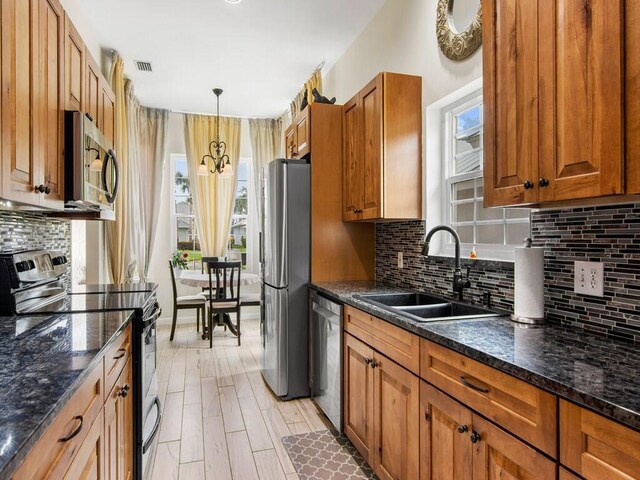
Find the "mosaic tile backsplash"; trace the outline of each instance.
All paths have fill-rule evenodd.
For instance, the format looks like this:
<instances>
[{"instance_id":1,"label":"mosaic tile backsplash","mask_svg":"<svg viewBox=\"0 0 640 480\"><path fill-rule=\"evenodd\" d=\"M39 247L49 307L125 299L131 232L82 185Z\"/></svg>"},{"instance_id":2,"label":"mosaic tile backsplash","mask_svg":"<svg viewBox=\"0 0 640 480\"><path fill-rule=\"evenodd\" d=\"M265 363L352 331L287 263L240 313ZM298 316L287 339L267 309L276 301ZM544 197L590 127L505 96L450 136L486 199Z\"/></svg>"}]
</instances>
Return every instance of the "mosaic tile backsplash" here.
<instances>
[{"instance_id":1,"label":"mosaic tile backsplash","mask_svg":"<svg viewBox=\"0 0 640 480\"><path fill-rule=\"evenodd\" d=\"M53 219L39 213L7 211L0 211L0 250L4 252L16 250L35 249L54 249L62 251L67 257L71 259L71 229L69 220Z\"/></svg>"},{"instance_id":2,"label":"mosaic tile backsplash","mask_svg":"<svg viewBox=\"0 0 640 480\"><path fill-rule=\"evenodd\" d=\"M590 207L559 210L534 211L532 215L532 236L535 246L545 246L545 308L549 321L583 329L603 335L640 344L640 204ZM453 267L453 258L425 258L420 254L426 225L421 221L406 222L378 224L376 228L376 279L379 283L400 288L427 289L450 296ZM490 292L493 306L513 310L513 264L508 262L478 261L463 259L463 268L470 265L472 288L465 290L465 299L480 303L484 292ZM575 260L604 261L605 282L603 298L578 295L573 292L573 264ZM404 251L404 270L396 269L398 251Z\"/></svg>"}]
</instances>

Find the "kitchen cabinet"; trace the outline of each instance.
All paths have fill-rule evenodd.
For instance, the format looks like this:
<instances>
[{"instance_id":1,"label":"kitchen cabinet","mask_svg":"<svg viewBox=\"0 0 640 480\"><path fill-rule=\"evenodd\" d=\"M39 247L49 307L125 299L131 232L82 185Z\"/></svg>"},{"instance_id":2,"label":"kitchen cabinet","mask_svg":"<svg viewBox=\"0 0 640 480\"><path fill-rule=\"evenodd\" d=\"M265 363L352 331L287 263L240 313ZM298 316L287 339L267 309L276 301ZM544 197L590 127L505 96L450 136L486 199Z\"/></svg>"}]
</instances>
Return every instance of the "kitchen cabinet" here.
<instances>
[{"instance_id":1,"label":"kitchen cabinet","mask_svg":"<svg viewBox=\"0 0 640 480\"><path fill-rule=\"evenodd\" d=\"M419 381L417 377L346 332L345 337L345 400L344 411L345 433L381 479L417 479L419 470L419 426L416 420L419 410Z\"/></svg>"},{"instance_id":2,"label":"kitchen cabinet","mask_svg":"<svg viewBox=\"0 0 640 480\"><path fill-rule=\"evenodd\" d=\"M625 136L625 87L628 103L635 104L633 79L625 85L625 16L638 15L636 2L599 2L576 0L527 2L483 0L484 129L484 156L485 206L533 205L608 197L614 201L616 195L639 193L640 184L629 176L625 190L625 173L638 172L640 160L628 151L625 163L625 141L635 142L632 135ZM627 29L629 49L635 34L632 27ZM634 61L626 68L635 69Z\"/></svg>"},{"instance_id":3,"label":"kitchen cabinet","mask_svg":"<svg viewBox=\"0 0 640 480\"><path fill-rule=\"evenodd\" d=\"M93 120L94 123L99 126L99 105L102 93L100 84L102 75L96 62L88 52L85 52L86 61L85 66L85 86L84 93L85 95L83 104L85 112L89 114Z\"/></svg>"},{"instance_id":4,"label":"kitchen cabinet","mask_svg":"<svg viewBox=\"0 0 640 480\"><path fill-rule=\"evenodd\" d=\"M115 148L115 95L106 79L101 76L100 83L100 91L99 114L98 118L99 122L98 127L105 137L109 145Z\"/></svg>"},{"instance_id":5,"label":"kitchen cabinet","mask_svg":"<svg viewBox=\"0 0 640 480\"><path fill-rule=\"evenodd\" d=\"M115 96L109 84L102 74L96 62L90 54L85 52L86 61L85 74L86 78L84 108L91 117L98 128L103 134L107 140L110 146L114 147L115 115Z\"/></svg>"},{"instance_id":6,"label":"kitchen cabinet","mask_svg":"<svg viewBox=\"0 0 640 480\"><path fill-rule=\"evenodd\" d=\"M594 479L627 480L640 478L640 433L567 401L560 399L560 462L583 477L588 480Z\"/></svg>"},{"instance_id":7,"label":"kitchen cabinet","mask_svg":"<svg viewBox=\"0 0 640 480\"><path fill-rule=\"evenodd\" d=\"M130 324L103 354L86 378L56 416L13 476L12 480L24 480L36 478L93 479L132 480L133 462L133 377L130 345L131 329ZM112 381L112 387L106 391L105 386ZM114 356L119 357L116 362L112 361Z\"/></svg>"},{"instance_id":8,"label":"kitchen cabinet","mask_svg":"<svg viewBox=\"0 0 640 480\"><path fill-rule=\"evenodd\" d=\"M421 400L423 415L421 431L421 452L422 464L421 479L426 480L446 478L483 480L508 478L527 480L531 479L550 480L556 478L556 463L527 445L481 417L453 399L423 381L421 385Z\"/></svg>"},{"instance_id":9,"label":"kitchen cabinet","mask_svg":"<svg viewBox=\"0 0 640 480\"><path fill-rule=\"evenodd\" d=\"M65 57L64 105L66 110L75 110L79 111L83 110L84 104L84 92L86 87L85 78L85 49L84 42L67 15L65 15L65 35L64 39Z\"/></svg>"},{"instance_id":10,"label":"kitchen cabinet","mask_svg":"<svg viewBox=\"0 0 640 480\"><path fill-rule=\"evenodd\" d=\"M311 121L310 116L310 106L307 106L292 119L292 123L285 132L285 141L287 158L298 159L306 158L311 153L311 138L310 125Z\"/></svg>"},{"instance_id":11,"label":"kitchen cabinet","mask_svg":"<svg viewBox=\"0 0 640 480\"><path fill-rule=\"evenodd\" d=\"M422 77L383 72L378 75L351 99L343 105L343 221L368 220L422 219Z\"/></svg>"},{"instance_id":12,"label":"kitchen cabinet","mask_svg":"<svg viewBox=\"0 0 640 480\"><path fill-rule=\"evenodd\" d=\"M63 77L63 58L62 44L64 28L64 12L57 0L35 0L23 1L7 0L2 2L2 50L1 54L2 86L2 152L1 156L2 172L2 198L26 204L48 207L62 207L63 193L62 136L63 132L60 89Z\"/></svg>"},{"instance_id":13,"label":"kitchen cabinet","mask_svg":"<svg viewBox=\"0 0 640 480\"><path fill-rule=\"evenodd\" d=\"M133 475L133 437L131 429L133 418L133 395L131 391L132 379L132 372L131 359L129 359L118 379L107 398L104 408L104 433L105 455L105 478L109 480L130 480Z\"/></svg>"}]
</instances>

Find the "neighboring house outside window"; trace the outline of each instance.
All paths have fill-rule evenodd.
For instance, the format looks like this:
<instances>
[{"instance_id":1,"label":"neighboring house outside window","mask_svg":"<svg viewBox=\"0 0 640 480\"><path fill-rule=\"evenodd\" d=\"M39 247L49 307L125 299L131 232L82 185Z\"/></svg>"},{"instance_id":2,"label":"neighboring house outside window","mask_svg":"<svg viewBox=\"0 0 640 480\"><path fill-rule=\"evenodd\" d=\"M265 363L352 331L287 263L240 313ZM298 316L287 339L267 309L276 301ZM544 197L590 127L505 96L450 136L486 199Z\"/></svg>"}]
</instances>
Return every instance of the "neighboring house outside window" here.
<instances>
[{"instance_id":1,"label":"neighboring house outside window","mask_svg":"<svg viewBox=\"0 0 640 480\"><path fill-rule=\"evenodd\" d=\"M524 239L529 236L529 209L515 208L483 208L484 187L483 182L483 104L481 90L460 100L443 109L443 126L444 138L443 145L445 198L443 200L445 221L457 231L463 244L463 251L468 252L475 246L479 258L513 260L513 246L522 245ZM452 240L447 240L445 251L451 251L453 246Z\"/></svg>"},{"instance_id":2,"label":"neighboring house outside window","mask_svg":"<svg viewBox=\"0 0 640 480\"><path fill-rule=\"evenodd\" d=\"M249 182L250 159L242 158L238 164L236 194L233 213L231 221L231 226L228 247L228 255L231 260L241 260L246 268L247 258L247 244L251 241L248 234L249 204L249 197L250 193Z\"/></svg>"}]
</instances>

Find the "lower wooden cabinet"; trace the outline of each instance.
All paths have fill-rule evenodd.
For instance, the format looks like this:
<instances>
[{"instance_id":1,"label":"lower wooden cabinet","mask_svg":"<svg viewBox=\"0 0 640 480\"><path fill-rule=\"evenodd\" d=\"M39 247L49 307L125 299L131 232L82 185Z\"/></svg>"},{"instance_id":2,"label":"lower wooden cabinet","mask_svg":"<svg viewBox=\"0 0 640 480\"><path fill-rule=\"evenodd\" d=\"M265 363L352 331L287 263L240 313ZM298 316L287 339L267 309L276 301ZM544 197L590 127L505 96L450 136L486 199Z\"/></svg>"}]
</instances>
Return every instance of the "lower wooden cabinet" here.
<instances>
[{"instance_id":1,"label":"lower wooden cabinet","mask_svg":"<svg viewBox=\"0 0 640 480\"><path fill-rule=\"evenodd\" d=\"M532 479L551 480L556 478L556 463L526 444L484 419L453 399L425 382L421 382L421 401L423 417L421 432L421 476L422 480L451 479L467 479L480 480L501 479L528 480Z\"/></svg>"},{"instance_id":2,"label":"lower wooden cabinet","mask_svg":"<svg viewBox=\"0 0 640 480\"><path fill-rule=\"evenodd\" d=\"M133 419L133 395L131 391L132 379L132 368L130 358L123 371L113 387L104 407L104 431L105 453L105 478L109 480L130 480L133 475L133 437L131 428Z\"/></svg>"},{"instance_id":3,"label":"lower wooden cabinet","mask_svg":"<svg viewBox=\"0 0 640 480\"><path fill-rule=\"evenodd\" d=\"M104 413L102 410L91 428L81 447L63 478L66 480L99 480L104 478L104 461L105 451L104 446L103 423Z\"/></svg>"},{"instance_id":4,"label":"lower wooden cabinet","mask_svg":"<svg viewBox=\"0 0 640 480\"><path fill-rule=\"evenodd\" d=\"M419 424L415 421L419 414L419 378L349 334L345 334L345 392L344 421L346 434L371 466L379 478L396 480L417 479L419 475Z\"/></svg>"},{"instance_id":5,"label":"lower wooden cabinet","mask_svg":"<svg viewBox=\"0 0 640 480\"><path fill-rule=\"evenodd\" d=\"M594 479L625 480L640 479L640 432L632 430L606 418L562 399L560 405L560 462L588 480Z\"/></svg>"}]
</instances>

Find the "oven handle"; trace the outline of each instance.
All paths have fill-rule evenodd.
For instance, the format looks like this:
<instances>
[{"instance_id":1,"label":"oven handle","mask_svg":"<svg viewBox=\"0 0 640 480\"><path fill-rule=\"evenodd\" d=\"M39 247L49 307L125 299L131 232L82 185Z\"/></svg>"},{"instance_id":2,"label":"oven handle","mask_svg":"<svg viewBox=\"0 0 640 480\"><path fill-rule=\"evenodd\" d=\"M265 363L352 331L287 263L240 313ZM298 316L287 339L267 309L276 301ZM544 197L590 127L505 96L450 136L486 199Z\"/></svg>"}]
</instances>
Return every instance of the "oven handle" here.
<instances>
[{"instance_id":1,"label":"oven handle","mask_svg":"<svg viewBox=\"0 0 640 480\"><path fill-rule=\"evenodd\" d=\"M148 439L144 441L142 449L143 454L147 452L159 430L161 419L161 405L159 397L156 395L153 402L151 406L146 413L145 418L147 418L153 407L156 406L158 412L154 426L151 434Z\"/></svg>"},{"instance_id":2,"label":"oven handle","mask_svg":"<svg viewBox=\"0 0 640 480\"><path fill-rule=\"evenodd\" d=\"M158 306L155 311L148 319L144 320L144 324L143 325L144 329L145 329L152 324L155 323L162 313L162 309Z\"/></svg>"}]
</instances>

